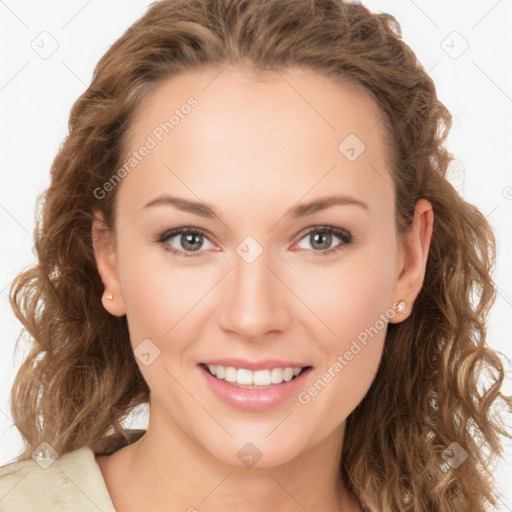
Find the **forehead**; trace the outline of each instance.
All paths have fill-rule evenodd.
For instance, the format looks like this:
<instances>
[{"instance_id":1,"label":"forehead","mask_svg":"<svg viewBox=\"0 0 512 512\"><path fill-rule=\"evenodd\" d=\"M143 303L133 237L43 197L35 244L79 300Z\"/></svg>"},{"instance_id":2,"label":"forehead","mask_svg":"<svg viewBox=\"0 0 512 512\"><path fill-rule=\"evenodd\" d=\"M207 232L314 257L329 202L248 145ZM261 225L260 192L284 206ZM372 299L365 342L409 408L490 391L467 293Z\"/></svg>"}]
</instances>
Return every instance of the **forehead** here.
<instances>
[{"instance_id":1,"label":"forehead","mask_svg":"<svg viewBox=\"0 0 512 512\"><path fill-rule=\"evenodd\" d=\"M221 200L227 196L226 184L232 192L268 198L273 193L296 201L309 191L317 195L332 191L333 187L359 197L390 194L390 183L382 115L369 92L349 82L338 83L309 69L289 68L277 71L255 72L247 68L228 66L223 68L207 68L185 72L162 83L140 104L128 135L129 154L145 145L152 147L123 181L123 186L138 193L131 199L140 202L164 187L192 198L191 192L201 192Z\"/></svg>"}]
</instances>

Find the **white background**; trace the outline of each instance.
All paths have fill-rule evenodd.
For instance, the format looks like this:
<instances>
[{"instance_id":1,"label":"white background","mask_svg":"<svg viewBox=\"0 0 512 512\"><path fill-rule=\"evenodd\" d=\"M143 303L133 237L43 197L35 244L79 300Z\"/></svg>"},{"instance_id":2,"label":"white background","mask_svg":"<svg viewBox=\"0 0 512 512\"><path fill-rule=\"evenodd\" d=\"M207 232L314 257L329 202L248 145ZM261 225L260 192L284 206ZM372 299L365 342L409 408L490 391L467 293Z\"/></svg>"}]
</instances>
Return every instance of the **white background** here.
<instances>
[{"instance_id":1,"label":"white background","mask_svg":"<svg viewBox=\"0 0 512 512\"><path fill-rule=\"evenodd\" d=\"M149 6L151 0L67 0L26 1L0 0L0 164L2 183L0 190L0 223L2 239L0 246L0 316L2 352L0 363L0 466L16 455L21 447L21 439L10 419L9 392L23 353L15 352L15 342L21 328L8 305L8 290L12 279L34 260L32 249L36 197L48 186L50 165L67 131L68 114L73 103L89 84L94 66L107 49ZM496 231L498 242L498 257L495 278L498 296L489 321L488 344L512 357L511 334L512 328L512 4L510 0L447 1L443 0L369 0L363 3L374 11L393 13L401 24L404 38L435 82L439 97L454 116L447 146L457 159L450 179L466 200L476 205L487 217ZM504 484L512 481L512 446L507 442L508 455L495 472L503 496L498 511L512 511L512 489ZM506 393L511 393L511 366L506 362L507 374ZM35 50L43 52L53 48L57 48L52 55L41 57ZM138 426L145 427L147 418L140 414Z\"/></svg>"}]
</instances>

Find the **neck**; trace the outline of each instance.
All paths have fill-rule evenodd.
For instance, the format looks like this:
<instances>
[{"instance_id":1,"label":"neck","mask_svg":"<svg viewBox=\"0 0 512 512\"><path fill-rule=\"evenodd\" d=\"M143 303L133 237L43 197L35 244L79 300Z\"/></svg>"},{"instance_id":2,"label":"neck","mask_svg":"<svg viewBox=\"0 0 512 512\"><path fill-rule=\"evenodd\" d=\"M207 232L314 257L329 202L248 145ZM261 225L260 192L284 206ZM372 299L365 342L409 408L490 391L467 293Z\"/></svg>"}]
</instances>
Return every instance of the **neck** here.
<instances>
[{"instance_id":1,"label":"neck","mask_svg":"<svg viewBox=\"0 0 512 512\"><path fill-rule=\"evenodd\" d=\"M193 512L207 509L211 512L225 511L228 507L247 512L259 512L266 509L287 512L310 510L343 511L350 512L359 510L340 481L339 474L344 423L319 444L303 452L293 459L272 467L249 467L230 465L218 460L192 439L176 425L164 422L162 415L152 407L148 429L140 439L110 456L110 460L100 465L116 509L125 512L145 510L159 511L180 510Z\"/></svg>"}]
</instances>

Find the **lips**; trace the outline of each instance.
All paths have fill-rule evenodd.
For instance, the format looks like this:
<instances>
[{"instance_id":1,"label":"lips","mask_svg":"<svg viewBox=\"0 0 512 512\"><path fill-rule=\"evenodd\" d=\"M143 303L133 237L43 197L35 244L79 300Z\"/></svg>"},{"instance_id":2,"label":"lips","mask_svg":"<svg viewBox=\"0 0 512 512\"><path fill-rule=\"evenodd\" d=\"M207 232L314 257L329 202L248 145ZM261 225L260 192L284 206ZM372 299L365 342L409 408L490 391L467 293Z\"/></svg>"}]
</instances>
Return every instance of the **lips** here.
<instances>
[{"instance_id":1,"label":"lips","mask_svg":"<svg viewBox=\"0 0 512 512\"><path fill-rule=\"evenodd\" d=\"M257 412L263 411L281 404L296 395L305 384L307 378L313 366L299 362L278 360L268 360L253 362L236 359L217 359L198 364L199 373L209 389L214 395L223 402L235 408ZM259 378L264 385L253 384L241 384L238 379L245 383L250 376ZM269 375L275 374L276 383L267 384ZM221 379L213 374L218 372L220 367ZM210 366L214 372L210 371ZM228 381L224 377L229 377ZM225 371L225 375L221 374Z\"/></svg>"}]
</instances>

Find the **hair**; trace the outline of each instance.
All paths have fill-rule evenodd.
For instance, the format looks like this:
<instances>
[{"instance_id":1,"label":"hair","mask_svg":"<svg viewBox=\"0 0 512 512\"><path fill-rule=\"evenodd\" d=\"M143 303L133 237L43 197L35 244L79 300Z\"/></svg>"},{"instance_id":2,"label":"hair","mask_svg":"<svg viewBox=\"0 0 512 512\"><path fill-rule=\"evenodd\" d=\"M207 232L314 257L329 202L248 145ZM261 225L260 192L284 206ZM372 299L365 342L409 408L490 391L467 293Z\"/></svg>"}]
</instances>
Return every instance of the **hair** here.
<instances>
[{"instance_id":1,"label":"hair","mask_svg":"<svg viewBox=\"0 0 512 512\"><path fill-rule=\"evenodd\" d=\"M10 290L11 307L25 329L31 346L15 378L9 406L25 447L16 460L25 460L44 441L61 454L89 445L96 453L109 454L137 439L145 430L128 430L124 423L136 406L149 402L150 390L134 359L126 318L110 315L102 305L103 286L94 257L91 228L95 210L103 213L106 228L114 232L117 188L100 199L93 192L107 182L125 159L129 129L143 100L162 83L183 72L213 66L242 65L258 72L296 67L307 68L339 82L353 82L375 98L390 145L390 172L394 183L396 231L402 237L410 228L417 200L424 197L432 204L435 218L424 283L407 320L388 326L381 364L368 392L347 419L339 476L365 509L372 511L485 511L487 504L497 505L491 464L503 452L500 436L509 437L492 405L512 406L512 398L500 391L505 374L501 354L486 345L486 317L496 298L492 272L496 255L494 232L483 214L474 206L464 201L445 176L453 157L443 145L451 125L451 114L437 97L435 85L401 35L401 27L391 14L370 12L364 5L334 0L163 0L156 2L114 42L95 67L91 84L71 108L68 133L52 163L50 186L37 198L43 202L34 231L38 262L15 277ZM453 448L467 451L467 459L457 466L445 463L445 454Z\"/></svg>"}]
</instances>

